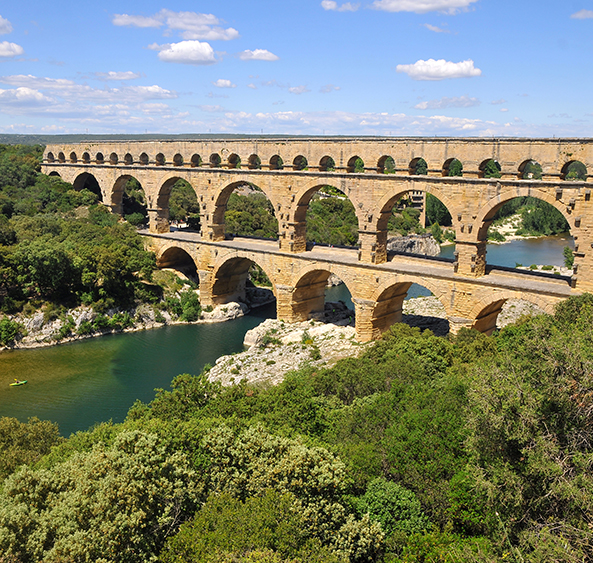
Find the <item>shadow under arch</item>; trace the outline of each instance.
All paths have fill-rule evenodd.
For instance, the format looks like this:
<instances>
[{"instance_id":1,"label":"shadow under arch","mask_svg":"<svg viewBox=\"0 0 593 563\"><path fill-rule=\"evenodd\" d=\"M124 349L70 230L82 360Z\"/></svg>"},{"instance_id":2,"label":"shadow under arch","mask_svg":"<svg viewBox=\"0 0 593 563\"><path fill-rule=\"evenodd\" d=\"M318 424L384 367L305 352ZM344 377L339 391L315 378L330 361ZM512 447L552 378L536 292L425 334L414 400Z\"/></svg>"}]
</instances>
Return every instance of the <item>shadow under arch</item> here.
<instances>
[{"instance_id":1,"label":"shadow under arch","mask_svg":"<svg viewBox=\"0 0 593 563\"><path fill-rule=\"evenodd\" d=\"M437 297L439 288L437 283L427 279L410 279L390 284L385 284L377 289L374 297L375 305L372 310L370 320L373 338L377 338L394 324L402 322L412 326L431 330L439 336L445 336L449 331L449 313L445 304Z\"/></svg>"},{"instance_id":2,"label":"shadow under arch","mask_svg":"<svg viewBox=\"0 0 593 563\"><path fill-rule=\"evenodd\" d=\"M147 207L147 198L141 183L133 175L125 174L118 177L114 183L111 193L111 204L112 212L121 216L131 223L135 226L139 226L147 222L148 218Z\"/></svg>"},{"instance_id":3,"label":"shadow under arch","mask_svg":"<svg viewBox=\"0 0 593 563\"><path fill-rule=\"evenodd\" d=\"M224 187L216 196L214 210L212 216L212 224L226 234L237 236L246 236L276 240L279 236L278 222L274 211L275 203L266 192L254 184L244 180L239 180ZM234 192L239 192L234 199L230 200ZM230 217L228 213L233 213Z\"/></svg>"},{"instance_id":4,"label":"shadow under arch","mask_svg":"<svg viewBox=\"0 0 593 563\"><path fill-rule=\"evenodd\" d=\"M73 183L73 187L76 191L80 191L85 189L93 193L98 196L99 201L103 202L103 194L99 184L95 176L89 173L85 172L78 175L75 179Z\"/></svg>"},{"instance_id":5,"label":"shadow under arch","mask_svg":"<svg viewBox=\"0 0 593 563\"><path fill-rule=\"evenodd\" d=\"M170 211L171 207L171 195L174 189L175 189L181 185L184 187L188 186L191 190L191 194L188 193L192 200L190 203L193 204L190 212L197 216L197 222L198 228L192 230L199 230L199 208L197 192L194 186L187 180L178 175L173 175L166 178L161 184L157 197L156 206L160 214L164 216L169 220L171 217ZM177 219L177 217L173 217L173 219Z\"/></svg>"},{"instance_id":6,"label":"shadow under arch","mask_svg":"<svg viewBox=\"0 0 593 563\"><path fill-rule=\"evenodd\" d=\"M251 258L240 256L232 256L221 261L220 263L216 264L212 275L210 287L210 298L213 305L217 305L226 303L236 301L248 304L249 300L247 294L249 282L249 272L254 265L258 266L265 274L272 283L272 292L276 295L274 279L266 268L256 261Z\"/></svg>"},{"instance_id":7,"label":"shadow under arch","mask_svg":"<svg viewBox=\"0 0 593 563\"><path fill-rule=\"evenodd\" d=\"M157 267L160 269L172 269L182 274L195 283L199 283L199 278L195 261L189 253L181 247L175 246L170 246L161 251L157 257Z\"/></svg>"},{"instance_id":8,"label":"shadow under arch","mask_svg":"<svg viewBox=\"0 0 593 563\"><path fill-rule=\"evenodd\" d=\"M526 314L554 313L554 305L536 295L527 294L521 294L519 298L516 293L505 292L499 293L492 297L492 301L485 303L483 301L475 305L469 316L473 321L471 328L488 335L492 334L496 328L501 328L501 324L499 318L504 306L511 301L528 303L531 307L523 308ZM510 324L505 321L504 324Z\"/></svg>"},{"instance_id":9,"label":"shadow under arch","mask_svg":"<svg viewBox=\"0 0 593 563\"><path fill-rule=\"evenodd\" d=\"M357 245L359 227L361 221L354 203L345 193L333 185L317 183L301 191L295 198L296 204L293 217L297 236L301 236L309 243L337 246L353 247ZM326 224L329 218L333 224Z\"/></svg>"}]
</instances>

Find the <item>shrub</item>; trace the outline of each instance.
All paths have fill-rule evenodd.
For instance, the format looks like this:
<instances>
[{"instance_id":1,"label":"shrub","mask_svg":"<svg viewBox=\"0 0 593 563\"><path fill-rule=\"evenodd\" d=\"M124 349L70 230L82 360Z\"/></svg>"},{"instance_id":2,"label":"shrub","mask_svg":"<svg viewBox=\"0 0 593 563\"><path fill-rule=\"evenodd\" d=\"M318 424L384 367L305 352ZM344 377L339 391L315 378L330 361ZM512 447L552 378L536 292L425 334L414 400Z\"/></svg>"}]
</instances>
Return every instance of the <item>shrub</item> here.
<instances>
[{"instance_id":1,"label":"shrub","mask_svg":"<svg viewBox=\"0 0 593 563\"><path fill-rule=\"evenodd\" d=\"M0 345L7 346L13 344L16 338L23 333L24 329L23 325L15 321L11 320L7 318L0 319Z\"/></svg>"}]
</instances>

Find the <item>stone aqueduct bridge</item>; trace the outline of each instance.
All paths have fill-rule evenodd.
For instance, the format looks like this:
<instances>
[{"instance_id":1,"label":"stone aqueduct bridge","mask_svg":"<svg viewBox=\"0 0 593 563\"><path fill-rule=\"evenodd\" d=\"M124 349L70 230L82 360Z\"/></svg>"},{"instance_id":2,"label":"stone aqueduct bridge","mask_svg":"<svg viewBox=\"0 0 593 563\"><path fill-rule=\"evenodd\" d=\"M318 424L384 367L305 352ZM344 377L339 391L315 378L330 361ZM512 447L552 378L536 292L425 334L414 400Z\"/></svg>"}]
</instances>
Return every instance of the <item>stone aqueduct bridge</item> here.
<instances>
[{"instance_id":1,"label":"stone aqueduct bridge","mask_svg":"<svg viewBox=\"0 0 593 563\"><path fill-rule=\"evenodd\" d=\"M103 202L121 214L124 185L133 177L142 184L148 203L150 243L161 266L197 267L203 304L220 304L241 297L251 262L260 265L273 283L279 317L289 321L303 320L323 306L325 282L330 274L337 274L350 289L356 309L356 326L359 340L373 339L401 317L403 299L414 281L430 289L445 307L452 330L466 325L487 333L493 329L503 303L510 298L523 298L550 312L557 301L593 288L593 177L578 182L565 180L570 163L577 161L593 172L593 139L367 138L256 138L189 141L121 142L92 142L47 146L42 169L46 174L58 174L78 189L92 185L100 188ZM491 268L486 261L487 229L500 206L517 196L533 196L554 205L567 219L575 242L575 271L570 279ZM386 252L387 221L396 202L409 191L421 191L435 195L450 210L456 235L456 260L450 263ZM305 219L309 201L321 186L335 186L349 197L356 211L359 228L359 249L306 248ZM268 196L279 224L279 241L225 240L224 214L230 193L245 183L256 185ZM169 195L177 179L186 180L194 189L201 207L202 233L169 232ZM536 161L542 168L542 180L522 179L527 163ZM493 158L501 168L501 179L483 178L485 165ZM463 164L462 177L448 177L448 168L455 158ZM428 175L420 176L412 174L419 157L428 162ZM358 158L364 162L364 172L354 167ZM395 170L386 173L392 158ZM328 171L329 156L336 165Z\"/></svg>"}]
</instances>

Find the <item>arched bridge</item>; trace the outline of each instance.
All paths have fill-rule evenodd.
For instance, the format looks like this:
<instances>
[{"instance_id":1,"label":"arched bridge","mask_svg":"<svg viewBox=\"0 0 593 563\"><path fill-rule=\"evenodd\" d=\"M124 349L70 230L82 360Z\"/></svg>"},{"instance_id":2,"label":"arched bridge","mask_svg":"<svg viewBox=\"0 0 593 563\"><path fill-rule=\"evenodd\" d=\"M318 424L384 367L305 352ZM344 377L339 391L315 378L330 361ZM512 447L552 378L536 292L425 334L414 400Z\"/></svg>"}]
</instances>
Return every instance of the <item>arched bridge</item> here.
<instances>
[{"instance_id":1,"label":"arched bridge","mask_svg":"<svg viewBox=\"0 0 593 563\"><path fill-rule=\"evenodd\" d=\"M323 288L330 273L337 274L348 286L357 309L356 323L359 339L371 339L401 317L401 304L411 283L417 282L431 290L443 303L453 329L469 325L486 332L492 330L502 305L509 297L524 298L549 311L559 299L593 289L593 206L589 173L593 168L593 139L348 139L253 139L153 142L100 142L47 146L42 167L44 173L57 174L80 189L92 181L114 213L121 213L123 190L130 177L138 180L145 191L149 210L151 242L162 265L193 261L199 274L204 304L220 303L242 294L249 263L260 264L272 282L278 301L278 316L290 321L305 318L323 302ZM575 266L570 279L489 268L486 258L487 231L497 210L506 202L518 196L531 196L549 202L565 216L575 241ZM387 251L387 222L396 201L413 190L435 195L450 211L456 236L456 258L452 264L416 257L391 255ZM359 225L359 249L307 248L304 219L310 200L320 187L330 185L340 190L353 202ZM269 198L279 223L278 241L225 240L224 212L232 190L246 184L258 186ZM183 178L194 188L201 208L202 233L169 233L169 198L173 184ZM538 180L526 172L534 164L539 166ZM420 158L426 164L423 176L416 173ZM494 165L499 177L486 177ZM461 175L451 176L453 165ZM571 174L577 164L579 175Z\"/></svg>"}]
</instances>

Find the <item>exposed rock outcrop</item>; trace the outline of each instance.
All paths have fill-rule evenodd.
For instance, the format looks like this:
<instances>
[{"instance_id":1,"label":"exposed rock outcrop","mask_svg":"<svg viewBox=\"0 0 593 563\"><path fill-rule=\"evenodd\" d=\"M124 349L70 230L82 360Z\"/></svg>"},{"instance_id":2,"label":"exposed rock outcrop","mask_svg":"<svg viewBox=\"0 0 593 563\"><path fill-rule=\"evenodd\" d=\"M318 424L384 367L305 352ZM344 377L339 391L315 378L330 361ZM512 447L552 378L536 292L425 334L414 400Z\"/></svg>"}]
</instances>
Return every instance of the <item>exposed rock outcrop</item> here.
<instances>
[{"instance_id":1,"label":"exposed rock outcrop","mask_svg":"<svg viewBox=\"0 0 593 563\"><path fill-rule=\"evenodd\" d=\"M438 256L440 253L440 246L431 234L424 234L422 235L411 235L396 237L389 237L387 241L387 250L390 251L405 253L411 253L429 256Z\"/></svg>"}]
</instances>

